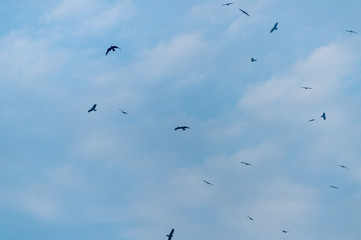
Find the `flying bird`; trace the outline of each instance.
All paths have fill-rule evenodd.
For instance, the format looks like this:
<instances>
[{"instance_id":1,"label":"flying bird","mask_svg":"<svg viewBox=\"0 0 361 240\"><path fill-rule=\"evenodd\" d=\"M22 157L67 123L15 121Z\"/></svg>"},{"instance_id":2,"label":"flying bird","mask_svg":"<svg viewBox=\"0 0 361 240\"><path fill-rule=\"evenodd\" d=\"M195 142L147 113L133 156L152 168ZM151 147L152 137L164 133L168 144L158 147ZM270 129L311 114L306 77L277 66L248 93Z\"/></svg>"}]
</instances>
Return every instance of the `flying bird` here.
<instances>
[{"instance_id":1,"label":"flying bird","mask_svg":"<svg viewBox=\"0 0 361 240\"><path fill-rule=\"evenodd\" d=\"M190 127L186 126L181 126L177 127L174 129L175 131L181 129L184 131L187 129L190 129Z\"/></svg>"},{"instance_id":2,"label":"flying bird","mask_svg":"<svg viewBox=\"0 0 361 240\"><path fill-rule=\"evenodd\" d=\"M256 62L258 60L252 57L251 60L251 62Z\"/></svg>"},{"instance_id":3,"label":"flying bird","mask_svg":"<svg viewBox=\"0 0 361 240\"><path fill-rule=\"evenodd\" d=\"M271 33L276 30L278 30L278 22L276 22L273 27L270 31L270 33Z\"/></svg>"},{"instance_id":4,"label":"flying bird","mask_svg":"<svg viewBox=\"0 0 361 240\"><path fill-rule=\"evenodd\" d=\"M205 180L202 181L209 185L214 186L213 184Z\"/></svg>"},{"instance_id":5,"label":"flying bird","mask_svg":"<svg viewBox=\"0 0 361 240\"><path fill-rule=\"evenodd\" d=\"M120 111L124 114L128 114L128 113L120 109L118 110Z\"/></svg>"},{"instance_id":6,"label":"flying bird","mask_svg":"<svg viewBox=\"0 0 361 240\"><path fill-rule=\"evenodd\" d=\"M353 34L357 34L358 33L352 30L346 30L346 32L353 33Z\"/></svg>"},{"instance_id":7,"label":"flying bird","mask_svg":"<svg viewBox=\"0 0 361 240\"><path fill-rule=\"evenodd\" d=\"M282 230L282 233L288 233L290 231L286 230Z\"/></svg>"},{"instance_id":8,"label":"flying bird","mask_svg":"<svg viewBox=\"0 0 361 240\"><path fill-rule=\"evenodd\" d=\"M171 240L173 236L174 230L174 228L172 228L171 232L167 235L166 235L168 238L168 240Z\"/></svg>"},{"instance_id":9,"label":"flying bird","mask_svg":"<svg viewBox=\"0 0 361 240\"><path fill-rule=\"evenodd\" d=\"M328 186L335 189L340 189L338 187L331 185Z\"/></svg>"},{"instance_id":10,"label":"flying bird","mask_svg":"<svg viewBox=\"0 0 361 240\"><path fill-rule=\"evenodd\" d=\"M228 6L232 4L233 4L233 2L229 2L221 5L224 6Z\"/></svg>"},{"instance_id":11,"label":"flying bird","mask_svg":"<svg viewBox=\"0 0 361 240\"><path fill-rule=\"evenodd\" d=\"M301 86L300 88L307 89L305 90L312 89L311 87L305 87Z\"/></svg>"},{"instance_id":12,"label":"flying bird","mask_svg":"<svg viewBox=\"0 0 361 240\"><path fill-rule=\"evenodd\" d=\"M244 14L248 16L250 16L247 12L239 8L240 11Z\"/></svg>"},{"instance_id":13,"label":"flying bird","mask_svg":"<svg viewBox=\"0 0 361 240\"><path fill-rule=\"evenodd\" d=\"M314 120L316 119L312 119L308 120L308 122L316 121Z\"/></svg>"},{"instance_id":14,"label":"flying bird","mask_svg":"<svg viewBox=\"0 0 361 240\"><path fill-rule=\"evenodd\" d=\"M247 166L252 166L250 163L242 161L241 164L243 164Z\"/></svg>"},{"instance_id":15,"label":"flying bird","mask_svg":"<svg viewBox=\"0 0 361 240\"><path fill-rule=\"evenodd\" d=\"M326 115L324 111L323 114L321 116L325 121L326 119Z\"/></svg>"},{"instance_id":16,"label":"flying bird","mask_svg":"<svg viewBox=\"0 0 361 240\"><path fill-rule=\"evenodd\" d=\"M249 220L254 221L254 219L252 217L248 216L247 216Z\"/></svg>"},{"instance_id":17,"label":"flying bird","mask_svg":"<svg viewBox=\"0 0 361 240\"><path fill-rule=\"evenodd\" d=\"M93 111L97 111L96 108L97 104L95 104L91 107L92 108L88 110L88 113Z\"/></svg>"},{"instance_id":18,"label":"flying bird","mask_svg":"<svg viewBox=\"0 0 361 240\"><path fill-rule=\"evenodd\" d=\"M337 165L340 167L346 169L347 169L349 168L344 165Z\"/></svg>"},{"instance_id":19,"label":"flying bird","mask_svg":"<svg viewBox=\"0 0 361 240\"><path fill-rule=\"evenodd\" d=\"M107 56L110 51L115 51L116 48L120 49L120 48L116 46L112 46L108 48L106 52L106 54Z\"/></svg>"}]
</instances>

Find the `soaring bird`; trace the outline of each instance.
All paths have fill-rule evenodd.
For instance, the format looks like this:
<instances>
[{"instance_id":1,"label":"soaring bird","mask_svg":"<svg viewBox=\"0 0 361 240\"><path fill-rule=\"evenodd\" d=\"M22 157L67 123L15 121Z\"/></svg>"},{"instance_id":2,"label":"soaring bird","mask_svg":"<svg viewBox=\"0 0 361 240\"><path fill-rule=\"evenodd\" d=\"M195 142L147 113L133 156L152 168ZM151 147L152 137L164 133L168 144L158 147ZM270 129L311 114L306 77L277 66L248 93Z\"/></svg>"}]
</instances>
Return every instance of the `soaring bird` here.
<instances>
[{"instance_id":1,"label":"soaring bird","mask_svg":"<svg viewBox=\"0 0 361 240\"><path fill-rule=\"evenodd\" d=\"M171 232L167 235L166 235L168 238L168 240L171 240L173 236L174 230L174 228L172 228Z\"/></svg>"},{"instance_id":2,"label":"soaring bird","mask_svg":"<svg viewBox=\"0 0 361 240\"><path fill-rule=\"evenodd\" d=\"M305 90L312 89L311 87L305 87L301 86L300 88L307 89Z\"/></svg>"},{"instance_id":3,"label":"soaring bird","mask_svg":"<svg viewBox=\"0 0 361 240\"><path fill-rule=\"evenodd\" d=\"M328 186L335 189L340 189L338 187L331 185Z\"/></svg>"},{"instance_id":4,"label":"soaring bird","mask_svg":"<svg viewBox=\"0 0 361 240\"><path fill-rule=\"evenodd\" d=\"M340 167L346 169L347 169L349 168L344 165L337 165Z\"/></svg>"},{"instance_id":5,"label":"soaring bird","mask_svg":"<svg viewBox=\"0 0 361 240\"><path fill-rule=\"evenodd\" d=\"M326 119L326 115L324 111L323 114L321 116L325 121Z\"/></svg>"},{"instance_id":6,"label":"soaring bird","mask_svg":"<svg viewBox=\"0 0 361 240\"><path fill-rule=\"evenodd\" d=\"M353 34L357 34L358 33L352 30L346 30L346 32L353 33Z\"/></svg>"},{"instance_id":7,"label":"soaring bird","mask_svg":"<svg viewBox=\"0 0 361 240\"><path fill-rule=\"evenodd\" d=\"M202 181L209 185L214 186L213 184L205 180Z\"/></svg>"},{"instance_id":8,"label":"soaring bird","mask_svg":"<svg viewBox=\"0 0 361 240\"><path fill-rule=\"evenodd\" d=\"M120 111L124 114L128 114L128 113L120 109L118 110Z\"/></svg>"},{"instance_id":9,"label":"soaring bird","mask_svg":"<svg viewBox=\"0 0 361 240\"><path fill-rule=\"evenodd\" d=\"M244 14L248 16L250 16L247 12L239 8L240 11Z\"/></svg>"},{"instance_id":10,"label":"soaring bird","mask_svg":"<svg viewBox=\"0 0 361 240\"><path fill-rule=\"evenodd\" d=\"M251 62L256 62L258 60L252 57L251 60Z\"/></svg>"},{"instance_id":11,"label":"soaring bird","mask_svg":"<svg viewBox=\"0 0 361 240\"><path fill-rule=\"evenodd\" d=\"M247 166L252 166L250 163L242 161L242 162L239 163L246 165Z\"/></svg>"},{"instance_id":12,"label":"soaring bird","mask_svg":"<svg viewBox=\"0 0 361 240\"><path fill-rule=\"evenodd\" d=\"M278 22L276 22L273 27L270 31L270 33L271 33L276 30L278 30Z\"/></svg>"},{"instance_id":13,"label":"soaring bird","mask_svg":"<svg viewBox=\"0 0 361 240\"><path fill-rule=\"evenodd\" d=\"M252 217L248 216L247 216L249 220L254 221L254 219Z\"/></svg>"},{"instance_id":14,"label":"soaring bird","mask_svg":"<svg viewBox=\"0 0 361 240\"><path fill-rule=\"evenodd\" d=\"M233 4L233 2L229 2L221 5L224 6L228 6L232 4Z\"/></svg>"},{"instance_id":15,"label":"soaring bird","mask_svg":"<svg viewBox=\"0 0 361 240\"><path fill-rule=\"evenodd\" d=\"M288 233L290 231L286 230L282 230L282 233Z\"/></svg>"},{"instance_id":16,"label":"soaring bird","mask_svg":"<svg viewBox=\"0 0 361 240\"><path fill-rule=\"evenodd\" d=\"M312 119L308 120L308 122L316 121L314 120L316 119Z\"/></svg>"},{"instance_id":17,"label":"soaring bird","mask_svg":"<svg viewBox=\"0 0 361 240\"><path fill-rule=\"evenodd\" d=\"M93 111L97 111L96 108L97 104L95 104L91 107L92 108L88 110L88 113Z\"/></svg>"},{"instance_id":18,"label":"soaring bird","mask_svg":"<svg viewBox=\"0 0 361 240\"><path fill-rule=\"evenodd\" d=\"M190 129L190 127L186 126L181 126L177 127L174 129L175 131L181 129L184 131L187 129Z\"/></svg>"},{"instance_id":19,"label":"soaring bird","mask_svg":"<svg viewBox=\"0 0 361 240\"><path fill-rule=\"evenodd\" d=\"M116 48L120 49L120 48L116 46L112 46L108 48L106 52L106 54L107 56L110 51L115 51Z\"/></svg>"}]
</instances>

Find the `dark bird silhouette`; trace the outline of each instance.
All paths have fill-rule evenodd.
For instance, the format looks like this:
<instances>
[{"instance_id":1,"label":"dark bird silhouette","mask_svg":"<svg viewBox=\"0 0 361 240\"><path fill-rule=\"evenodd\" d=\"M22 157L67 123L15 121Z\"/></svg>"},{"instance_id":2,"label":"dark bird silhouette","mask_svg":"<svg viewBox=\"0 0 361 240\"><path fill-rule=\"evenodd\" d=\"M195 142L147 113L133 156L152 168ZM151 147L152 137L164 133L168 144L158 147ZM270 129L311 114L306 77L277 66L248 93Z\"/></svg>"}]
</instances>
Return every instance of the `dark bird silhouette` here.
<instances>
[{"instance_id":1,"label":"dark bird silhouette","mask_svg":"<svg viewBox=\"0 0 361 240\"><path fill-rule=\"evenodd\" d=\"M276 30L278 30L278 22L276 22L273 27L270 31L270 33L271 33Z\"/></svg>"},{"instance_id":2,"label":"dark bird silhouette","mask_svg":"<svg viewBox=\"0 0 361 240\"><path fill-rule=\"evenodd\" d=\"M244 14L248 16L250 16L247 12L239 8L240 11Z\"/></svg>"},{"instance_id":3,"label":"dark bird silhouette","mask_svg":"<svg viewBox=\"0 0 361 240\"><path fill-rule=\"evenodd\" d=\"M209 185L214 186L213 184L205 180L202 181Z\"/></svg>"},{"instance_id":4,"label":"dark bird silhouette","mask_svg":"<svg viewBox=\"0 0 361 240\"><path fill-rule=\"evenodd\" d=\"M357 34L358 33L352 30L346 30L346 32L353 33L353 34Z\"/></svg>"},{"instance_id":5,"label":"dark bird silhouette","mask_svg":"<svg viewBox=\"0 0 361 240\"><path fill-rule=\"evenodd\" d=\"M316 119L312 119L308 120L308 122L316 121L314 120Z\"/></svg>"},{"instance_id":6,"label":"dark bird silhouette","mask_svg":"<svg viewBox=\"0 0 361 240\"><path fill-rule=\"evenodd\" d=\"M228 6L232 4L233 4L233 2L229 2L221 5L224 6Z\"/></svg>"},{"instance_id":7,"label":"dark bird silhouette","mask_svg":"<svg viewBox=\"0 0 361 240\"><path fill-rule=\"evenodd\" d=\"M324 111L323 114L321 116L325 121L326 119L326 115Z\"/></svg>"},{"instance_id":8,"label":"dark bird silhouette","mask_svg":"<svg viewBox=\"0 0 361 240\"><path fill-rule=\"evenodd\" d=\"M120 49L120 48L116 46L112 46L108 48L106 52L106 54L107 56L110 51L115 51L116 48Z\"/></svg>"},{"instance_id":9,"label":"dark bird silhouette","mask_svg":"<svg viewBox=\"0 0 361 240\"><path fill-rule=\"evenodd\" d=\"M282 233L288 233L290 231L286 230L282 230Z\"/></svg>"},{"instance_id":10,"label":"dark bird silhouette","mask_svg":"<svg viewBox=\"0 0 361 240\"><path fill-rule=\"evenodd\" d=\"M251 62L256 62L258 60L252 57L251 60Z\"/></svg>"},{"instance_id":11,"label":"dark bird silhouette","mask_svg":"<svg viewBox=\"0 0 361 240\"><path fill-rule=\"evenodd\" d=\"M252 166L250 163L242 161L242 162L239 163L246 165L247 166Z\"/></svg>"},{"instance_id":12,"label":"dark bird silhouette","mask_svg":"<svg viewBox=\"0 0 361 240\"><path fill-rule=\"evenodd\" d=\"M190 127L186 126L181 126L177 127L174 129L175 131L181 129L184 131L187 129L190 129Z\"/></svg>"},{"instance_id":13,"label":"dark bird silhouette","mask_svg":"<svg viewBox=\"0 0 361 240\"><path fill-rule=\"evenodd\" d=\"M252 217L248 216L247 216L249 220L254 221L254 219Z\"/></svg>"},{"instance_id":14,"label":"dark bird silhouette","mask_svg":"<svg viewBox=\"0 0 361 240\"><path fill-rule=\"evenodd\" d=\"M301 86L300 88L307 89L305 90L312 89L311 87L305 87Z\"/></svg>"},{"instance_id":15,"label":"dark bird silhouette","mask_svg":"<svg viewBox=\"0 0 361 240\"><path fill-rule=\"evenodd\" d=\"M118 110L120 111L124 114L128 114L128 113L120 109Z\"/></svg>"},{"instance_id":16,"label":"dark bird silhouette","mask_svg":"<svg viewBox=\"0 0 361 240\"><path fill-rule=\"evenodd\" d=\"M174 230L174 228L172 228L171 232L167 235L166 235L168 238L168 240L171 240L173 236Z\"/></svg>"},{"instance_id":17,"label":"dark bird silhouette","mask_svg":"<svg viewBox=\"0 0 361 240\"><path fill-rule=\"evenodd\" d=\"M91 107L92 108L88 110L88 113L93 111L97 111L96 108L97 104L95 104Z\"/></svg>"},{"instance_id":18,"label":"dark bird silhouette","mask_svg":"<svg viewBox=\"0 0 361 240\"><path fill-rule=\"evenodd\" d=\"M335 189L340 189L338 187L331 185L328 186Z\"/></svg>"},{"instance_id":19,"label":"dark bird silhouette","mask_svg":"<svg viewBox=\"0 0 361 240\"><path fill-rule=\"evenodd\" d=\"M340 167L346 169L347 169L349 168L344 165L337 165Z\"/></svg>"}]
</instances>

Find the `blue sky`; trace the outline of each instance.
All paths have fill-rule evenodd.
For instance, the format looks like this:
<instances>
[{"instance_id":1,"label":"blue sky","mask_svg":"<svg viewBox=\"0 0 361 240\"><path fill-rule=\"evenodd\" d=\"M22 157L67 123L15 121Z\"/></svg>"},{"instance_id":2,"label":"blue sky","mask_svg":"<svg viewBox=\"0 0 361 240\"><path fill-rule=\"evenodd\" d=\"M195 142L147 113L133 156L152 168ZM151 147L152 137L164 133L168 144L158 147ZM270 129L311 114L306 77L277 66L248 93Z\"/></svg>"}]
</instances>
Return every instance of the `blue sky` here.
<instances>
[{"instance_id":1,"label":"blue sky","mask_svg":"<svg viewBox=\"0 0 361 240\"><path fill-rule=\"evenodd\" d=\"M360 98L361 86L361 35L345 32L350 29L361 33L360 18L361 3L357 1L316 1L256 0L235 1L228 8L221 5L227 1L118 1L112 0L6 1L2 0L0 38L0 127L0 203L1 239L81 239L128 240L163 239L175 227L174 240L191 239L288 239L351 240L361 236L361 189L361 121ZM104 54L110 45L118 45L122 50ZM189 125L190 131L174 131L175 126ZM270 35L270 28L279 21L279 29ZM98 111L87 113L88 109L96 102ZM246 9L250 17L241 13L238 8ZM312 90L304 90L299 86L310 86ZM252 166L244 166L241 161L250 162ZM214 186L206 185L202 180L210 181ZM327 117L325 121L320 117L324 111ZM251 56L259 60L252 64ZM339 164L345 165L350 169L342 169ZM123 115L119 108L129 113Z\"/></svg>"}]
</instances>

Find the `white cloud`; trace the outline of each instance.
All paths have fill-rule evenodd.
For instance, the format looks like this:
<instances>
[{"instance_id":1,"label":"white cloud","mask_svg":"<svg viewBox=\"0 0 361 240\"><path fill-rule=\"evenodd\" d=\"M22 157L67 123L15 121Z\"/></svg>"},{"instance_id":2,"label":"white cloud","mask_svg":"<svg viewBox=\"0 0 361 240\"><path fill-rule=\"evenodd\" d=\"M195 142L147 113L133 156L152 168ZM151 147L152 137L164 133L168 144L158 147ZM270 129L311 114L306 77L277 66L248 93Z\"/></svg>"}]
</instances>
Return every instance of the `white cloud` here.
<instances>
[{"instance_id":1,"label":"white cloud","mask_svg":"<svg viewBox=\"0 0 361 240\"><path fill-rule=\"evenodd\" d=\"M111 29L116 25L120 24L121 22L129 20L136 12L135 8L130 0L121 1L113 4L97 0L63 0L50 11L42 16L40 19L48 23L57 22L69 22L72 24L65 24L72 30L67 33L78 34L88 34L101 33L106 30Z\"/></svg>"},{"instance_id":2,"label":"white cloud","mask_svg":"<svg viewBox=\"0 0 361 240\"><path fill-rule=\"evenodd\" d=\"M43 185L30 185L24 188L13 190L7 192L7 196L3 202L3 205L8 206L17 212L24 213L33 217L41 221L58 219L62 214L62 210L58 201L59 199L52 194L52 191Z\"/></svg>"},{"instance_id":3,"label":"white cloud","mask_svg":"<svg viewBox=\"0 0 361 240\"><path fill-rule=\"evenodd\" d=\"M51 38L45 38L30 36L23 29L18 31L14 31L1 39L0 58L1 68L3 73L6 78L5 80L18 84L21 86L36 86L40 87L45 85L49 86L48 81L44 79L55 72L59 72L62 66L67 59L66 54L52 47L53 41Z\"/></svg>"},{"instance_id":4,"label":"white cloud","mask_svg":"<svg viewBox=\"0 0 361 240\"><path fill-rule=\"evenodd\" d=\"M168 42L161 42L155 47L153 49L144 51L141 62L135 65L133 72L140 75L144 78L156 82L165 77L174 77L188 75L191 68L194 72L196 66L197 67L204 65L200 60L207 56L206 52L209 48L208 43L201 39L201 34L197 33L192 34L182 34L174 38ZM206 70L200 70L201 72Z\"/></svg>"},{"instance_id":5,"label":"white cloud","mask_svg":"<svg viewBox=\"0 0 361 240\"><path fill-rule=\"evenodd\" d=\"M273 118L281 121L287 119L293 121L299 117L295 113L296 108L301 114L308 109L310 114L315 110L317 114L317 118L328 105L331 100L333 103L339 89L344 85L345 78L352 74L352 67L355 62L355 57L349 48L340 44L332 44L327 46L321 47L312 52L308 59L298 62L295 66L281 74L274 75L270 80L249 85L239 103L240 107L253 113L261 119L266 119ZM314 89L305 91L299 86L308 86Z\"/></svg>"}]
</instances>

